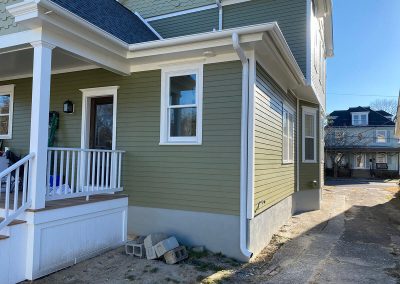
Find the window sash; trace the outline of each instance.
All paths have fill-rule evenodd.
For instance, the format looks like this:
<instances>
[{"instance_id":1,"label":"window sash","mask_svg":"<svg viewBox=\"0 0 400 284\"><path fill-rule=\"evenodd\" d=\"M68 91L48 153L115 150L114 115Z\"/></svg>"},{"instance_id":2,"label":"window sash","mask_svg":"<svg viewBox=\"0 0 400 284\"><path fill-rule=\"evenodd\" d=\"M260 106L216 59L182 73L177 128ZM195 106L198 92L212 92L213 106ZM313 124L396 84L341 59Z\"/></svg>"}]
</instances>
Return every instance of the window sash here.
<instances>
[{"instance_id":1,"label":"window sash","mask_svg":"<svg viewBox=\"0 0 400 284\"><path fill-rule=\"evenodd\" d=\"M11 139L12 137L13 114L13 109L14 89L14 85L8 85L4 86L0 86L0 96L8 96L9 98L9 108L8 113L0 113L0 117L7 117L8 119L8 126L7 133L1 134L0 135L0 139Z\"/></svg>"},{"instance_id":2,"label":"window sash","mask_svg":"<svg viewBox=\"0 0 400 284\"><path fill-rule=\"evenodd\" d=\"M284 106L283 109L282 122L283 144L282 155L283 163L293 163L294 161L294 112L287 107Z\"/></svg>"},{"instance_id":3,"label":"window sash","mask_svg":"<svg viewBox=\"0 0 400 284\"><path fill-rule=\"evenodd\" d=\"M376 156L376 163L387 163L387 154L385 153L378 153Z\"/></svg>"},{"instance_id":4,"label":"window sash","mask_svg":"<svg viewBox=\"0 0 400 284\"><path fill-rule=\"evenodd\" d=\"M302 159L303 163L317 163L317 109L308 107L302 107L302 131L303 135L302 142ZM306 128L311 127L311 130Z\"/></svg>"},{"instance_id":5,"label":"window sash","mask_svg":"<svg viewBox=\"0 0 400 284\"><path fill-rule=\"evenodd\" d=\"M177 145L183 144L194 145L200 145L202 142L202 107L203 85L203 66L199 64L197 68L192 67L185 69L185 65L181 66L168 67L162 70L162 89L160 131L160 145L176 144ZM196 82L195 91L195 99L194 97L195 104L171 104L171 78L176 77L185 76L188 75L195 75ZM196 114L195 118L196 122L195 136L171 136L171 111L175 109L184 109L187 108L196 108Z\"/></svg>"},{"instance_id":6,"label":"window sash","mask_svg":"<svg viewBox=\"0 0 400 284\"><path fill-rule=\"evenodd\" d=\"M376 130L376 143L386 143L387 141L387 131L385 130Z\"/></svg>"},{"instance_id":7,"label":"window sash","mask_svg":"<svg viewBox=\"0 0 400 284\"><path fill-rule=\"evenodd\" d=\"M366 164L365 163L366 159L365 154L355 154L354 159L354 168L359 169L364 169L366 168ZM360 160L358 159L359 157L360 159ZM359 161L360 163L357 162Z\"/></svg>"}]
</instances>

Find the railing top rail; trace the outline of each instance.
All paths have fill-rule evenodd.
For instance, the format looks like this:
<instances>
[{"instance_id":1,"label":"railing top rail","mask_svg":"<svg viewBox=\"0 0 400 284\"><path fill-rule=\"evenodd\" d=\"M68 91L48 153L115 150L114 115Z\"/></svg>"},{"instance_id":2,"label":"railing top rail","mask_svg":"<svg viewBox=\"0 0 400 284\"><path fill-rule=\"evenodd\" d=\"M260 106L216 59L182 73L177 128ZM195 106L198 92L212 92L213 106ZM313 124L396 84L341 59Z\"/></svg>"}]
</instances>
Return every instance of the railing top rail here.
<instances>
[{"instance_id":1,"label":"railing top rail","mask_svg":"<svg viewBox=\"0 0 400 284\"><path fill-rule=\"evenodd\" d=\"M127 151L119 150L111 150L95 149L91 149L73 148L67 148L53 147L49 147L48 150L55 151L68 151L85 152L101 152L118 153L124 153Z\"/></svg>"},{"instance_id":2,"label":"railing top rail","mask_svg":"<svg viewBox=\"0 0 400 284\"><path fill-rule=\"evenodd\" d=\"M36 155L33 153L31 153L29 154L2 172L0 174L0 179L1 179L12 172L12 171L16 170L16 169L24 164L34 157Z\"/></svg>"}]
</instances>

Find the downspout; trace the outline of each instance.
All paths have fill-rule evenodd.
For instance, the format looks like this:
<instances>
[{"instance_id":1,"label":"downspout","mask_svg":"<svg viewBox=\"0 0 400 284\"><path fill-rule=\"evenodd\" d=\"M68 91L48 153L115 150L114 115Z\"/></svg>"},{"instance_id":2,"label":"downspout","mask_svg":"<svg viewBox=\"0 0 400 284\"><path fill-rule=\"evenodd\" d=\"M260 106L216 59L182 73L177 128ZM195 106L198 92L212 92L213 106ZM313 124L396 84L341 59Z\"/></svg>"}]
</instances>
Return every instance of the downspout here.
<instances>
[{"instance_id":1,"label":"downspout","mask_svg":"<svg viewBox=\"0 0 400 284\"><path fill-rule=\"evenodd\" d=\"M219 31L222 31L223 27L223 7L221 1L222 0L216 0L216 3L218 7L219 15Z\"/></svg>"},{"instance_id":2,"label":"downspout","mask_svg":"<svg viewBox=\"0 0 400 284\"><path fill-rule=\"evenodd\" d=\"M242 64L242 101L241 124L241 149L240 184L240 249L242 254L249 260L253 255L248 248L247 202L247 198L248 160L248 118L249 96L249 61L239 42L239 37L237 33L233 33L232 36L233 47L239 57Z\"/></svg>"},{"instance_id":3,"label":"downspout","mask_svg":"<svg viewBox=\"0 0 400 284\"><path fill-rule=\"evenodd\" d=\"M300 189L300 183L299 185L300 177L299 171L300 159L300 147L301 131L299 131L300 129L300 117L301 119L300 112L300 106L299 99L297 96L297 117L296 115L297 121L296 120L297 127L296 136L297 140L296 147L296 152L297 164L296 168L297 176L297 191L301 190Z\"/></svg>"}]
</instances>

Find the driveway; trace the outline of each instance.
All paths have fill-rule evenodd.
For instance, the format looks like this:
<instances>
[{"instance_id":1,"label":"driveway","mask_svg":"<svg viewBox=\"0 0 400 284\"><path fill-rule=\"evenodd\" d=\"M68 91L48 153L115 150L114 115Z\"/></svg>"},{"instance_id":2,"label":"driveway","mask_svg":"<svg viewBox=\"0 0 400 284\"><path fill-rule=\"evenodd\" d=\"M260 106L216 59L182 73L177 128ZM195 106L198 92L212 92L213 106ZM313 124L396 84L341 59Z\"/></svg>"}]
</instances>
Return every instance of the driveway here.
<instances>
[{"instance_id":1,"label":"driveway","mask_svg":"<svg viewBox=\"0 0 400 284\"><path fill-rule=\"evenodd\" d=\"M400 198L396 198L398 187L396 183L387 183L358 180L338 180L328 182L323 194L322 210L300 214L292 217L287 223L274 237L269 246L255 259L251 263L242 265L220 255L198 254L191 254L189 260L174 266L169 266L159 261L140 260L126 256L121 249L110 252L54 274L35 282L39 284L56 283L203 283L313 283L400 283Z\"/></svg>"},{"instance_id":2,"label":"driveway","mask_svg":"<svg viewBox=\"0 0 400 284\"><path fill-rule=\"evenodd\" d=\"M260 257L252 263L229 275L225 275L225 281L236 282L267 283L390 283L400 283L400 201L395 197L398 191L397 183L386 183L357 180L339 180L328 182L323 194L322 210L294 216L278 233L269 247L274 245L279 247L271 260ZM264 254L268 255L268 248Z\"/></svg>"}]
</instances>

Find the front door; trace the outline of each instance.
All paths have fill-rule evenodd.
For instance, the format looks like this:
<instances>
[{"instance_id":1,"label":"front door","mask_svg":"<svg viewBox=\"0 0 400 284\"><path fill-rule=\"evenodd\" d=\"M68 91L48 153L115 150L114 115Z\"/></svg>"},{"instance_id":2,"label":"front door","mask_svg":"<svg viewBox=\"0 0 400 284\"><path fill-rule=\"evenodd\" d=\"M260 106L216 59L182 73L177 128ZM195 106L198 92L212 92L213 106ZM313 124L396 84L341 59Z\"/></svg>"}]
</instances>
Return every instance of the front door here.
<instances>
[{"instance_id":1,"label":"front door","mask_svg":"<svg viewBox=\"0 0 400 284\"><path fill-rule=\"evenodd\" d=\"M113 145L113 96L103 96L101 97L95 97L91 98L90 105L90 123L89 130L90 128L89 141L89 148L94 149L111 150Z\"/></svg>"}]
</instances>

